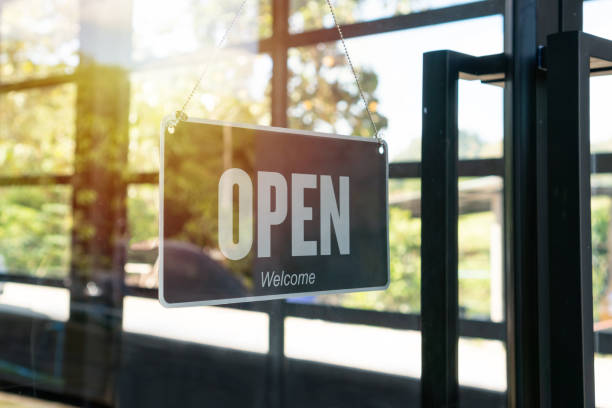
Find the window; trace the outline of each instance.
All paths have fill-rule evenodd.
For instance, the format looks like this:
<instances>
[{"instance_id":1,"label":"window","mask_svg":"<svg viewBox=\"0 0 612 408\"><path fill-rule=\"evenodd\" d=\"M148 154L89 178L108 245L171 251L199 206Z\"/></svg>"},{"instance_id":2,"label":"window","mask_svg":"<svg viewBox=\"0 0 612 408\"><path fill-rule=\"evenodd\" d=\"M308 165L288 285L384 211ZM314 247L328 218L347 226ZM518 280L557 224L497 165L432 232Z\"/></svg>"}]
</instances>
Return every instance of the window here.
<instances>
[{"instance_id":1,"label":"window","mask_svg":"<svg viewBox=\"0 0 612 408\"><path fill-rule=\"evenodd\" d=\"M201 76L203 67L208 67L186 110L190 117L370 137L374 134L325 0L248 0L221 50L215 50L243 1L145 1L8 0L0 2L0 328L0 403L18 401L12 393L32 394L31 406L44 398L74 405L169 406L304 406L409 405L419 400L422 359L421 320L422 305L434 305L438 299L422 299L421 233L423 229L422 182L423 53L446 48L475 56L509 53L511 26L502 0L332 0L373 119L389 145L389 200L391 285L384 291L318 296L278 301L180 309L164 309L158 302L159 127L163 118L181 107ZM507 157L508 92L499 81L462 76L458 83L458 375L462 394L473 406L504 406L514 383L507 378L507 364L516 357L507 338L506 271L508 209L504 188L516 181L504 173L506 159L521 167L520 158ZM612 406L612 397L607 391L612 364L610 341L612 293L609 238L612 209L610 94L612 83L606 75L591 78L591 143L593 168L591 209L594 321L597 338L595 362L597 406ZM610 1L594 0L584 3L584 30L610 39Z\"/></svg>"}]
</instances>

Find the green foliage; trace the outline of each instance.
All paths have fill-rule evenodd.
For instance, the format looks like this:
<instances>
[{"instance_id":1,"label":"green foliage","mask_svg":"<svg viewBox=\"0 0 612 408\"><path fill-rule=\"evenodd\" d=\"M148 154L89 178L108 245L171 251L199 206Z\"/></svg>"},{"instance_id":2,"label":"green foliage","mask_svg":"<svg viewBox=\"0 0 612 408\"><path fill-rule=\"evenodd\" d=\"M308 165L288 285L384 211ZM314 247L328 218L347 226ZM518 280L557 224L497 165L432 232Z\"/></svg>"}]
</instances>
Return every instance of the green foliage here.
<instances>
[{"instance_id":1,"label":"green foliage","mask_svg":"<svg viewBox=\"0 0 612 408\"><path fill-rule=\"evenodd\" d=\"M420 219L412 217L409 211L398 208L390 208L390 231L389 237L390 243L390 265L391 283L387 291L366 292L344 295L339 302L344 306L349 307L382 310L394 310L406 313L411 312L418 312L420 308L420 272L421 268L420 257Z\"/></svg>"},{"instance_id":2,"label":"green foliage","mask_svg":"<svg viewBox=\"0 0 612 408\"><path fill-rule=\"evenodd\" d=\"M294 128L364 136L372 136L373 130L345 56L340 46L336 43L291 49L288 63L291 75L288 85L290 104L288 112L290 127ZM387 126L388 120L377 110L378 100L374 94L378 84L378 76L372 71L363 68L359 73L359 80L374 121L379 131Z\"/></svg>"},{"instance_id":3,"label":"green foliage","mask_svg":"<svg viewBox=\"0 0 612 408\"><path fill-rule=\"evenodd\" d=\"M490 279L486 277L468 277L472 272L476 275L491 273L490 256L491 232L491 225L494 221L492 212L480 212L478 213L466 214L459 216L458 232L459 240L459 301L464 316L474 318L487 318L490 313Z\"/></svg>"},{"instance_id":4,"label":"green foliage","mask_svg":"<svg viewBox=\"0 0 612 408\"><path fill-rule=\"evenodd\" d=\"M2 40L0 44L0 76L3 82L18 81L29 78L42 77L49 75L71 73L78 63L78 42L79 28L78 24L79 12L78 2L69 0L29 0L27 1L7 1L0 4L0 12L2 19Z\"/></svg>"},{"instance_id":5,"label":"green foliage","mask_svg":"<svg viewBox=\"0 0 612 408\"><path fill-rule=\"evenodd\" d=\"M76 87L72 84L18 92L0 93L0 174L8 176L13 175L51 173L70 173L73 168L73 162L75 118L74 109L76 98Z\"/></svg>"},{"instance_id":6,"label":"green foliage","mask_svg":"<svg viewBox=\"0 0 612 408\"><path fill-rule=\"evenodd\" d=\"M158 235L158 222L159 194L157 186L139 185L129 186L127 203L128 209L128 220L129 226L130 244L141 242L156 238Z\"/></svg>"},{"instance_id":7,"label":"green foliage","mask_svg":"<svg viewBox=\"0 0 612 408\"><path fill-rule=\"evenodd\" d=\"M250 55L237 51L224 51L220 56L219 61L211 65L207 75L187 110L189 116L194 117L238 123L270 125L270 115L269 81L266 77L261 93L249 91L249 80L263 80L256 72L256 65L266 61L267 57ZM201 66L193 66L188 69L183 68L140 73L131 75L131 83L129 166L131 171L157 171L159 167L159 126L164 116L172 113L185 102L186 95L190 92L200 73Z\"/></svg>"},{"instance_id":8,"label":"green foliage","mask_svg":"<svg viewBox=\"0 0 612 408\"><path fill-rule=\"evenodd\" d=\"M7 187L0 190L0 254L4 259L8 272L33 274L40 277L66 277L69 269L70 253L70 232L71 222L69 189L65 187Z\"/></svg>"},{"instance_id":9,"label":"green foliage","mask_svg":"<svg viewBox=\"0 0 612 408\"><path fill-rule=\"evenodd\" d=\"M609 272L609 248L610 211L611 211L610 198L593 198L591 219L592 237L592 266L594 319L598 320L600 309L599 305L604 299L609 282L610 277Z\"/></svg>"}]
</instances>

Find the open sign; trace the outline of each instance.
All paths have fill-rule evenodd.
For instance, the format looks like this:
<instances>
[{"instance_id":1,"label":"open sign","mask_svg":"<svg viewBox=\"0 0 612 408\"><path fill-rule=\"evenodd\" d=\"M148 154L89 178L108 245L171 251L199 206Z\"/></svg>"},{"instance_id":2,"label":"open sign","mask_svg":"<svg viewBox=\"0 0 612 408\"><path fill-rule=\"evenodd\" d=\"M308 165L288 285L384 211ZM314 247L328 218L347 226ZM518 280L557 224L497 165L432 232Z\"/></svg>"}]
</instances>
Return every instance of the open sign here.
<instances>
[{"instance_id":1,"label":"open sign","mask_svg":"<svg viewBox=\"0 0 612 408\"><path fill-rule=\"evenodd\" d=\"M159 295L164 306L217 304L385 288L389 282L387 166L386 146L373 139L326 135L266 127L242 126L190 119L179 123L170 135L162 125L161 144L160 199Z\"/></svg>"},{"instance_id":2,"label":"open sign","mask_svg":"<svg viewBox=\"0 0 612 408\"><path fill-rule=\"evenodd\" d=\"M339 176L339 202L337 202L332 182L332 177L328 175L298 174L291 174L291 202L289 207L288 184L283 175L277 172L257 171L258 190L257 219L258 238L257 257L271 257L271 228L285 222L288 212L288 207L292 209L291 226L291 256L304 256L331 255L331 226L333 225L340 254L345 255L350 254L350 219L349 176ZM219 200L218 223L219 248L225 257L232 260L242 259L250 253L253 240L252 224L253 213L253 187L250 177L243 169L231 168L224 171L220 178L218 196ZM306 189L318 189L320 193L320 246L317 252L317 241L305 241L304 236L304 224L313 219L313 208L306 206L304 202L304 193ZM234 186L238 188L238 239L235 243L233 231L234 206L233 193Z\"/></svg>"}]
</instances>

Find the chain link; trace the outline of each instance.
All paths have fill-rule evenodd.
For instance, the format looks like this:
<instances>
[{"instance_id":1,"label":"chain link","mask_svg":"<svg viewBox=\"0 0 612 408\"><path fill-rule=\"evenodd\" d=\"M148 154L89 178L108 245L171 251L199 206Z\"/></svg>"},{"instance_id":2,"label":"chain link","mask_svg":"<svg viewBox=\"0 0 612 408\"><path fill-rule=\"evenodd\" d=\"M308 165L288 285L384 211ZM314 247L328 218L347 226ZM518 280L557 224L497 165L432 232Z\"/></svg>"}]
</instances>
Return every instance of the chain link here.
<instances>
[{"instance_id":1,"label":"chain link","mask_svg":"<svg viewBox=\"0 0 612 408\"><path fill-rule=\"evenodd\" d=\"M245 5L248 0L243 0L239 8L231 22L224 33L221 39L216 46L211 57L205 66L187 98L183 105L181 109L177 111L175 115L177 121L183 121L187 119L185 111L187 107L191 101L195 93L199 88L202 81L208 72L212 61L213 63L219 51L223 46L226 40L229 33L232 29L243 10Z\"/></svg>"},{"instance_id":2,"label":"chain link","mask_svg":"<svg viewBox=\"0 0 612 408\"><path fill-rule=\"evenodd\" d=\"M172 126L180 121L188 120L185 111L192 99L194 95L199 88L210 67L211 62L214 61L217 54L224 44L229 33L232 29L243 10L245 5L248 0L243 0L239 8L230 24L226 30L223 36L215 48L213 54L207 63L180 110L176 111L175 116L175 120ZM347 48L342 29L337 20L336 13L330 0L326 0L333 18L334 23L338 31L346 58L351 70L356 83L361 100L362 100L370 122L374 131L374 136L377 140L382 141L382 137L380 136L376 125L374 121L353 63Z\"/></svg>"},{"instance_id":3,"label":"chain link","mask_svg":"<svg viewBox=\"0 0 612 408\"><path fill-rule=\"evenodd\" d=\"M382 141L382 137L380 136L376 125L374 121L362 88L357 74L346 45L343 32L341 26L338 22L335 11L331 2L331 0L327 0L328 5L335 25L339 34L346 58L351 70L357 86L361 98L363 102L369 119L374 130L374 136L377 140Z\"/></svg>"}]
</instances>

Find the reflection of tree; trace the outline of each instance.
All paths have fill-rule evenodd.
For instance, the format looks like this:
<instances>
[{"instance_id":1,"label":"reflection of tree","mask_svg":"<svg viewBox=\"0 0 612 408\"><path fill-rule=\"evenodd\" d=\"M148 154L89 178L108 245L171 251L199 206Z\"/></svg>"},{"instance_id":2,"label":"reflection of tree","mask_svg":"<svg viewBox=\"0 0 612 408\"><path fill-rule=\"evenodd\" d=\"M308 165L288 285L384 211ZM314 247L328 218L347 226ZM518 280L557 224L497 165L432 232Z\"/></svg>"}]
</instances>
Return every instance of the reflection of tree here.
<instances>
[{"instance_id":1,"label":"reflection of tree","mask_svg":"<svg viewBox=\"0 0 612 408\"><path fill-rule=\"evenodd\" d=\"M66 84L47 88L10 92L0 95L0 175L7 176L29 174L69 174L73 167L72 153L74 149L74 135L76 88L73 84Z\"/></svg>"},{"instance_id":2,"label":"reflection of tree","mask_svg":"<svg viewBox=\"0 0 612 408\"><path fill-rule=\"evenodd\" d=\"M375 4L377 12L387 16L410 13L412 4L421 1L419 0L332 0L336 16L341 24L345 24L372 19L368 14L372 10L371 6ZM332 22L329 9L326 0L290 0L290 6L291 18L290 16L291 25L294 31L303 31L321 28L323 26L331 26Z\"/></svg>"},{"instance_id":3,"label":"reflection of tree","mask_svg":"<svg viewBox=\"0 0 612 408\"><path fill-rule=\"evenodd\" d=\"M63 187L3 187L0 191L0 254L4 259L7 270L11 273L31 273L37 276L60 278L66 276L70 259L70 247L69 230L71 225L69 188Z\"/></svg>"},{"instance_id":4,"label":"reflection of tree","mask_svg":"<svg viewBox=\"0 0 612 408\"><path fill-rule=\"evenodd\" d=\"M82 271L113 268L114 249L123 238L124 229L126 158L127 141L126 118L129 108L129 142L131 170L157 170L159 124L164 116L181 105L200 72L201 65L131 74L114 67L102 67L82 56L77 84L4 95L1 115L10 126L3 126L0 148L0 160L4 160L2 170L12 174L75 171L73 256L75 268ZM290 87L290 126L303 129L318 129L367 136L373 133L343 54L335 43L292 50ZM253 82L269 82L267 77L256 78L256 63L267 56L254 57L234 50L225 50L214 64L189 108L190 116L244 123L268 124L270 120L269 86L253 86ZM72 44L78 33L76 9L64 10L69 2L51 4L39 7L54 34L46 40L38 37L3 39L3 78L9 74L17 78L39 73L64 72L79 59ZM55 209L34 205L47 196L50 202L62 201L33 187L27 195L22 189L6 196L1 229L39 242L40 249L65 268L69 243L46 245L39 235L45 231L51 236L70 220L69 206ZM219 29L226 26L240 2L232 0L231 5L212 2L192 4L194 21L210 21L213 9L218 8L222 16L212 24L196 24L198 41L218 36ZM154 206L155 200L137 199L131 207L129 224L139 238L154 238L156 227L151 225L156 208L136 208L140 205ZM360 69L360 79L378 127L386 127L386 118L377 112L378 100L373 96L378 84L375 72ZM14 265L32 270L35 258L25 242L23 249L11 247ZM271 2L261 0L259 4L259 37L270 35ZM202 226L193 221L185 227L191 234L206 233L206 245L217 238L208 225ZM23 5L12 18L3 3L3 25L8 17L14 21L32 21L25 17L28 2L14 2ZM253 22L247 17L238 24L229 42L254 31L244 21ZM307 20L321 18L327 6L322 2L316 9L302 10ZM27 225L27 219L50 219L51 213L58 216L49 224L33 222L30 230L16 223ZM357 2L345 2L338 6L340 13L349 12ZM30 209L18 208L20 197L33 203ZM210 209L200 209L213 219ZM74 122L77 129L77 140L75 148ZM129 106L125 92L131 91ZM69 240L64 226L64 242ZM36 59L47 52L52 56Z\"/></svg>"},{"instance_id":5,"label":"reflection of tree","mask_svg":"<svg viewBox=\"0 0 612 408\"><path fill-rule=\"evenodd\" d=\"M389 221L390 261L391 284L386 291L356 293L340 296L333 302L338 302L344 306L360 308L384 310L397 310L403 312L418 312L420 308L420 271L421 267L420 256L420 219L412 217L409 211L397 208L391 208Z\"/></svg>"},{"instance_id":6,"label":"reflection of tree","mask_svg":"<svg viewBox=\"0 0 612 408\"><path fill-rule=\"evenodd\" d=\"M342 50L337 44L333 43L290 50L289 65L291 73L288 88L290 101L289 116L289 127L365 136L372 136L373 130ZM363 69L360 73L360 82L379 131L387 126L387 119L377 111L378 101L374 94L378 84L377 74Z\"/></svg>"},{"instance_id":7,"label":"reflection of tree","mask_svg":"<svg viewBox=\"0 0 612 408\"><path fill-rule=\"evenodd\" d=\"M73 71L78 62L78 1L21 0L17 1L0 2L0 11L2 30L2 40L0 44L0 77L4 81L17 81L32 77L39 77L51 74L61 74Z\"/></svg>"},{"instance_id":8,"label":"reflection of tree","mask_svg":"<svg viewBox=\"0 0 612 408\"><path fill-rule=\"evenodd\" d=\"M179 124L174 134L166 134L165 139L164 194L164 235L167 241L189 243L203 249L213 258L222 258L218 251L218 199L219 177L229 163L225 163L226 158L230 158L232 167L237 167L249 173L253 173L254 163L254 141L249 131L208 126L203 131L202 126L187 124ZM252 257L247 257L239 261L228 262L226 266L248 286L252 284ZM239 222L233 222L234 237L238 236ZM238 216L237 195L233 207L236 220Z\"/></svg>"},{"instance_id":9,"label":"reflection of tree","mask_svg":"<svg viewBox=\"0 0 612 408\"><path fill-rule=\"evenodd\" d=\"M267 58L233 50L227 50L219 53L219 59L211 64L208 72L187 110L188 116L239 123L247 123L264 125L270 123L269 93L264 85L255 86L256 91L250 89L253 82L268 82L267 78L257 77L256 65L260 64L265 65ZM193 64L183 67L133 74L131 80L132 91L130 110L130 170L141 171L154 171L158 169L159 126L164 116L173 112L182 105L198 77L202 68L200 64Z\"/></svg>"},{"instance_id":10,"label":"reflection of tree","mask_svg":"<svg viewBox=\"0 0 612 408\"><path fill-rule=\"evenodd\" d=\"M76 125L75 172L73 179L73 215L74 219L72 257L72 266L75 273L91 279L92 274L103 271L112 271L119 274L122 267L122 255L119 249L125 236L126 190L125 181L127 173L129 85L127 73L121 68L97 64L83 56L81 60L82 64L79 69Z\"/></svg>"}]
</instances>

